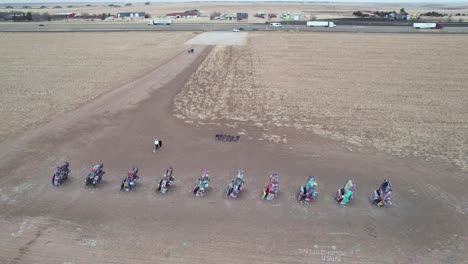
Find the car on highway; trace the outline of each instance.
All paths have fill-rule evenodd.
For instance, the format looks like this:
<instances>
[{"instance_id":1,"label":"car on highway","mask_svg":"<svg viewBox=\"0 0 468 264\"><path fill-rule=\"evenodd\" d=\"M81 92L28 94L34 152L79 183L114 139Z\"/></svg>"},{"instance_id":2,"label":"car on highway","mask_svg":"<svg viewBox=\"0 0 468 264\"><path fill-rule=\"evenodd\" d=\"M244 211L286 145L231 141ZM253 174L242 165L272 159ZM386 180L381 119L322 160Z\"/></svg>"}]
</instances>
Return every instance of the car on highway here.
<instances>
[{"instance_id":1,"label":"car on highway","mask_svg":"<svg viewBox=\"0 0 468 264\"><path fill-rule=\"evenodd\" d=\"M231 31L235 32L239 32L239 29L237 28L235 28Z\"/></svg>"},{"instance_id":2,"label":"car on highway","mask_svg":"<svg viewBox=\"0 0 468 264\"><path fill-rule=\"evenodd\" d=\"M45 26L44 24L39 24L40 27Z\"/></svg>"},{"instance_id":3,"label":"car on highway","mask_svg":"<svg viewBox=\"0 0 468 264\"><path fill-rule=\"evenodd\" d=\"M282 24L280 23L270 23L271 26L278 28L282 27Z\"/></svg>"}]
</instances>

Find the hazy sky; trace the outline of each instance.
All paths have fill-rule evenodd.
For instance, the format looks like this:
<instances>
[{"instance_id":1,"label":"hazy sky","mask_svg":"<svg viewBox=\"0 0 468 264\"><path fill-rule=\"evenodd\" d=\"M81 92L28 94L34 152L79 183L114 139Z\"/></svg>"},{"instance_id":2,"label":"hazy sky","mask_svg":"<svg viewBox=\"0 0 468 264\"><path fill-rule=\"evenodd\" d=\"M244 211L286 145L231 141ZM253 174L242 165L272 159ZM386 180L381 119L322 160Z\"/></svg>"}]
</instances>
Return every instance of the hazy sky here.
<instances>
[{"instance_id":1,"label":"hazy sky","mask_svg":"<svg viewBox=\"0 0 468 264\"><path fill-rule=\"evenodd\" d=\"M162 1L148 0L90 0L0 0L0 3L22 4L23 3L57 3L55 2L63 3L96 2L112 2L117 3L138 2L142 3L147 1L156 3L159 2L190 2L191 0L164 0ZM455 3L459 3L468 4L468 0L324 0L331 3L346 2L356 2L393 3L429 3L434 4ZM254 2L256 0L250 0L250 2ZM285 0L280 1L285 3ZM316 0L319 2L324 2L322 1ZM200 1L198 0L192 0L194 1ZM224 1L222 0L216 0L219 1ZM232 0L228 2L233 2ZM309 2L314 2L313 0Z\"/></svg>"}]
</instances>

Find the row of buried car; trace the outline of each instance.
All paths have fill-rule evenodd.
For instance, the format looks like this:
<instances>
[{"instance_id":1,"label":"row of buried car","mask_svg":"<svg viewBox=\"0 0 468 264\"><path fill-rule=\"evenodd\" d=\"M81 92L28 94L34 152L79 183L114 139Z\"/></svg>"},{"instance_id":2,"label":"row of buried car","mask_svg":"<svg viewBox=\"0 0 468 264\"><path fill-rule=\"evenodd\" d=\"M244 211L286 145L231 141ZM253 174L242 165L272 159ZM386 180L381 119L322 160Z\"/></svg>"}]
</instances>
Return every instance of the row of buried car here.
<instances>
[{"instance_id":1,"label":"row of buried car","mask_svg":"<svg viewBox=\"0 0 468 264\"><path fill-rule=\"evenodd\" d=\"M392 206L392 200L391 198L392 188L391 182L385 179L378 189L373 191L370 197L370 202L378 206ZM298 201L307 204L314 200L318 196L317 187L317 182L314 176L309 176L306 183L300 187L295 196ZM225 193L226 197L230 199L237 199L244 188L245 183L243 170L238 170L236 178L228 183ZM339 188L335 195L335 200L342 205L348 204L353 200L356 189L353 181L349 179L342 188ZM271 201L275 199L279 192L279 175L274 173L270 175L269 183L262 188L262 199ZM196 180L192 190L193 196L204 196L209 186L210 178L208 170L205 167L200 178ZM85 182L85 186L95 186L101 181L104 174L103 163L95 165L87 176ZM139 178L138 167L133 167L122 181L119 189L123 191L131 191ZM52 185L59 186L65 182L71 172L67 161L62 166L58 167L52 177ZM166 193L174 182L173 171L173 167L169 166L166 170L157 187L157 192Z\"/></svg>"}]
</instances>

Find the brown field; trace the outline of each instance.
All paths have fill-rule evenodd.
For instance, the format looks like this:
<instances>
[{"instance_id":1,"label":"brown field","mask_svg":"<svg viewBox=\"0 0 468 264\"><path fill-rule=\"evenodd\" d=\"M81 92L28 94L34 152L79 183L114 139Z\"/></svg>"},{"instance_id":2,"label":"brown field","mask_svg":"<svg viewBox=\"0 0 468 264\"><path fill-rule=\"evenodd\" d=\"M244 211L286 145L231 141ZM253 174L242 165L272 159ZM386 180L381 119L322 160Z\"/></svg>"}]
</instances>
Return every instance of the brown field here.
<instances>
[{"instance_id":1,"label":"brown field","mask_svg":"<svg viewBox=\"0 0 468 264\"><path fill-rule=\"evenodd\" d=\"M69 33L62 34L50 33L41 34L19 33L12 34L6 33L0 34L2 64L0 66L0 78L2 82L0 89L0 124L0 143L7 136L23 130L28 127L49 120L58 114L74 109L98 96L135 78L143 75L165 63L174 56L186 48L183 44L194 34L186 32L184 33L162 33L158 34L148 33Z\"/></svg>"},{"instance_id":2,"label":"brown field","mask_svg":"<svg viewBox=\"0 0 468 264\"><path fill-rule=\"evenodd\" d=\"M462 36L380 35L336 34L293 34L289 33L267 34L250 34L247 46L217 47L192 77L176 100L176 116L193 122L216 123L228 122L237 125L247 122L264 129L266 133L274 127L291 127L308 130L323 136L353 144L358 148L362 146L372 146L379 150L402 156L414 155L433 161L445 161L455 164L464 170L468 170L468 120L466 58L468 54L468 37Z\"/></svg>"},{"instance_id":3,"label":"brown field","mask_svg":"<svg viewBox=\"0 0 468 264\"><path fill-rule=\"evenodd\" d=\"M18 113L1 111L2 124L11 119L27 129L0 141L0 263L73 263L152 263L183 264L256 263L289 264L309 263L392 264L468 264L468 204L466 163L466 76L467 38L456 35L338 34L270 33L246 34L209 32L191 39L195 53L180 52L191 34L134 33L102 34L73 33L5 34L23 45L8 43L1 55L9 61L1 66L5 87L18 87L22 90L2 90L2 104L30 110ZM385 177L393 183L393 206L383 209L369 203L369 196ZM294 195L310 174L317 177L319 195L310 205L299 204ZM348 206L339 206L332 196L350 177L357 183L355 199ZM225 188L238 169L244 169L246 184L238 200L226 200ZM260 200L261 190L272 171L280 174L280 194L272 201ZM52 171L64 160L70 161L72 171L69 179L59 187L51 186ZM103 162L106 173L97 188L84 188L84 179L96 162ZM211 181L205 197L194 197L190 191L204 167L209 169ZM121 192L119 186L127 171L136 164L140 169L140 178L134 189L127 193ZM174 166L175 182L166 195L156 192L157 183L168 165ZM216 133L242 134L239 142L220 142L213 139ZM224 46L227 42L247 36L246 46ZM163 139L164 147L153 153L153 139ZM36 92L34 84L48 83L53 90L44 85ZM34 116L42 124L27 126L26 120L35 123ZM64 80L67 86L67 93L59 91ZM76 105L69 97L80 98ZM50 105L60 105L52 111Z\"/></svg>"}]
</instances>

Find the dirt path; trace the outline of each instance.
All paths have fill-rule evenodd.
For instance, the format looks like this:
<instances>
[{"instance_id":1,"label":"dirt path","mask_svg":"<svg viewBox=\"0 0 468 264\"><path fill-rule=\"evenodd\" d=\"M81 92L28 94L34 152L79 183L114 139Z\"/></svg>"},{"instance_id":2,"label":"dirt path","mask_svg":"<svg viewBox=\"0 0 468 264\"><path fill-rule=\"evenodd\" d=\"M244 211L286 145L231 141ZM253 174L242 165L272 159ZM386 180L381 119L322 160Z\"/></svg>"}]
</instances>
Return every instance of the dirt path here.
<instances>
[{"instance_id":1,"label":"dirt path","mask_svg":"<svg viewBox=\"0 0 468 264\"><path fill-rule=\"evenodd\" d=\"M417 160L401 159L379 153L369 152L355 153L347 150L346 146L319 137L290 130L270 131L277 135L288 134L288 144L272 144L254 140L262 132L248 127L243 128L252 138L245 137L238 143L221 143L214 140L215 133L234 133L239 131L206 126L200 127L185 123L173 117L173 99L211 49L198 47L195 55L181 54L169 63L145 77L116 90L46 126L2 147L0 171L9 173L1 176L0 203L0 218L0 263L290 263L374 263L377 258L383 263L465 263L468 238L466 216L468 206L464 196L458 197L453 194L461 193L465 175L452 168L440 167ZM394 208L381 209L369 205L367 195L386 177L390 177L395 187ZM292 196L308 175L315 175L319 182L319 199L309 206L299 205ZM349 176L358 182L358 196L352 205L343 208L334 204L332 194ZM237 201L227 201L223 196L225 185L239 167L246 171L246 190ZM272 204L259 199L261 187L273 171L280 173L280 196ZM103 183L95 190L83 188L83 181L92 164L99 161L104 162L106 173ZM211 187L206 197L198 199L191 196L190 189L204 167L209 168L212 176ZM51 186L50 177L54 167L64 159L71 161L71 179L58 189ZM134 164L140 167L141 179L134 192L123 193L118 190L120 180ZM156 182L169 164L174 165L175 187L165 196L155 193ZM151 144L155 137L164 139L163 149L153 154ZM438 175L450 175L449 183Z\"/></svg>"}]
</instances>

